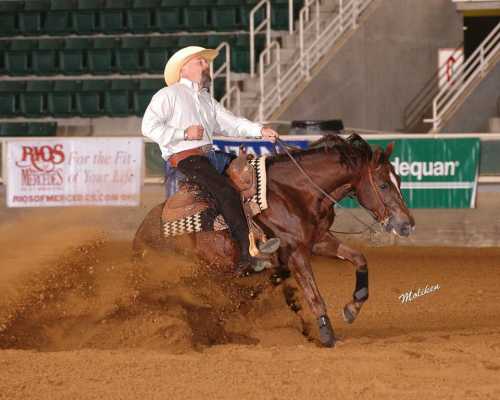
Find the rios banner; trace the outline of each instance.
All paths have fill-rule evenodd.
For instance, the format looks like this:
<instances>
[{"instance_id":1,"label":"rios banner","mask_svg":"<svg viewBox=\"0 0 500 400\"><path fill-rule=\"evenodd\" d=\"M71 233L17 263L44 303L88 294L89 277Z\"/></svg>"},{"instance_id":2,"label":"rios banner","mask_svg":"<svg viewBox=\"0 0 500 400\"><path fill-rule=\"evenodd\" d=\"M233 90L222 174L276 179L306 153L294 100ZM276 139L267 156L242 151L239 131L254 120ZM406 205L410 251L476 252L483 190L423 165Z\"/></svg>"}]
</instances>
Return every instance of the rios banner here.
<instances>
[{"instance_id":1,"label":"rios banner","mask_svg":"<svg viewBox=\"0 0 500 400\"><path fill-rule=\"evenodd\" d=\"M476 138L450 139L399 139L375 140L367 140L372 145L379 145L384 147L390 142L394 142L394 150L390 160L402 180L402 192L408 206L412 208L474 208L479 164L480 140ZM244 141L254 154L261 154L269 152L272 147L269 143L258 141ZM239 144L232 140L216 140L216 146L225 151L236 151ZM285 142L303 148L307 148L309 142L306 136L299 138L295 136L292 140L288 140L284 135ZM355 206L355 202L347 200L342 203L347 206Z\"/></svg>"},{"instance_id":2,"label":"rios banner","mask_svg":"<svg viewBox=\"0 0 500 400\"><path fill-rule=\"evenodd\" d=\"M8 140L6 149L7 183L7 207L75 206L80 205L105 205L134 206L139 205L142 180L143 138L48 138L46 139L32 139Z\"/></svg>"}]
</instances>

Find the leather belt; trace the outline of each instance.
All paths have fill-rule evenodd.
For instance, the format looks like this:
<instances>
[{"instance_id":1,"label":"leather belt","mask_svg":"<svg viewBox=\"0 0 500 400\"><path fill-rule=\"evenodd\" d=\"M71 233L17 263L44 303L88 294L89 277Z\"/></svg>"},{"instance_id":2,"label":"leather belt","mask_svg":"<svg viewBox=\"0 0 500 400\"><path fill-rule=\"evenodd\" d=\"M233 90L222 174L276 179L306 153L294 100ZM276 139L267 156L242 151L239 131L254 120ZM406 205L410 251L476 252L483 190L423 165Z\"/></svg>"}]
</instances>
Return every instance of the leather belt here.
<instances>
[{"instance_id":1,"label":"leather belt","mask_svg":"<svg viewBox=\"0 0 500 400\"><path fill-rule=\"evenodd\" d=\"M168 162L175 168L176 168L179 162L191 156L202 156L207 154L213 148L212 145L205 145L203 146L186 150L176 153L169 157Z\"/></svg>"}]
</instances>

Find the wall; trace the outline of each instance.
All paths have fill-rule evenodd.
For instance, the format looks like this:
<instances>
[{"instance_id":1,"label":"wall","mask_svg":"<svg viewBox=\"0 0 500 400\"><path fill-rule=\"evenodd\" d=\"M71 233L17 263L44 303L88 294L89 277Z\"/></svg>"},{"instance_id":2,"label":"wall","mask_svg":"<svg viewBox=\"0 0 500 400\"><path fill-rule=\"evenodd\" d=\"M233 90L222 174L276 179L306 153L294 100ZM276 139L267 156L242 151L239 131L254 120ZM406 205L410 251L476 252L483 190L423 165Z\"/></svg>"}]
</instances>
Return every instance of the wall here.
<instances>
[{"instance_id":1,"label":"wall","mask_svg":"<svg viewBox=\"0 0 500 400\"><path fill-rule=\"evenodd\" d=\"M322 70L298 98L278 119L282 120L343 118L345 126L379 130L400 130L403 126L402 117L404 108L436 71L438 49L448 47L456 48L463 41L462 19L451 0L382 0L380 5L367 20L363 22L355 34Z\"/></svg>"}]
</instances>

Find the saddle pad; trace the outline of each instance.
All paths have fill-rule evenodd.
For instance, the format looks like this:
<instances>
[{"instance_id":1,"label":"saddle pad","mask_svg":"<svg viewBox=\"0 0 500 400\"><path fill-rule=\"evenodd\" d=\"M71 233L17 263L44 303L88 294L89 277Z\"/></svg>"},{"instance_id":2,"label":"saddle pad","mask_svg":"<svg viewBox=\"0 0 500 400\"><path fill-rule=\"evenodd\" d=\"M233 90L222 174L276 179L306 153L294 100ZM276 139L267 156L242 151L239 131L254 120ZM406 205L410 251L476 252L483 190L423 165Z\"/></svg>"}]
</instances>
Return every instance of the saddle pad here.
<instances>
[{"instance_id":1,"label":"saddle pad","mask_svg":"<svg viewBox=\"0 0 500 400\"><path fill-rule=\"evenodd\" d=\"M207 209L197 212L189 216L176 220L167 222L163 222L163 233L165 238L175 236L197 232L210 231L216 231L228 229L223 217L217 211L212 208ZM247 202L252 202L258 205L259 213L268 208L267 195L266 156L261 156L249 161L256 171L257 187L256 194Z\"/></svg>"}]
</instances>

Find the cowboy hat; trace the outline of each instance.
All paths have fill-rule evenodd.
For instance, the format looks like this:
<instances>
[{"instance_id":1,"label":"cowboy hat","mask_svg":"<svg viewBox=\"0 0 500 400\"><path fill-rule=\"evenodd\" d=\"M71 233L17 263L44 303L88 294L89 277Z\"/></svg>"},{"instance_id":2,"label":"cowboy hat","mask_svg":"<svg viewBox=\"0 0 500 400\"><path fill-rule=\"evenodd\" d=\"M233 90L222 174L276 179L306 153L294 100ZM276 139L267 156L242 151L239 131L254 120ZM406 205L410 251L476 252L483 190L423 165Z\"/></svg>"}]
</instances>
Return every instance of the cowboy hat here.
<instances>
[{"instance_id":1,"label":"cowboy hat","mask_svg":"<svg viewBox=\"0 0 500 400\"><path fill-rule=\"evenodd\" d=\"M180 72L183 65L192 58L196 56L200 56L206 59L207 62L211 62L218 55L218 51L213 49L208 49L198 46L189 46L179 50L171 56L167 63L165 67L164 74L165 81L168 87L169 86L179 81L180 77Z\"/></svg>"}]
</instances>

